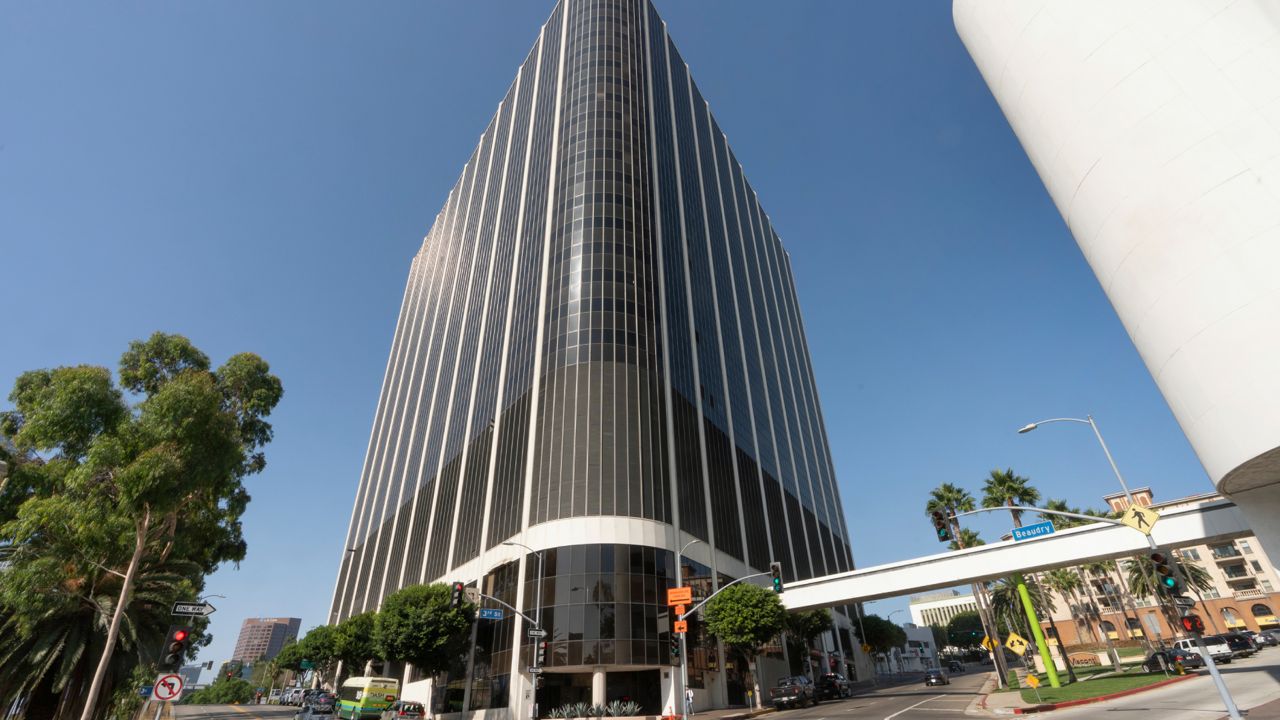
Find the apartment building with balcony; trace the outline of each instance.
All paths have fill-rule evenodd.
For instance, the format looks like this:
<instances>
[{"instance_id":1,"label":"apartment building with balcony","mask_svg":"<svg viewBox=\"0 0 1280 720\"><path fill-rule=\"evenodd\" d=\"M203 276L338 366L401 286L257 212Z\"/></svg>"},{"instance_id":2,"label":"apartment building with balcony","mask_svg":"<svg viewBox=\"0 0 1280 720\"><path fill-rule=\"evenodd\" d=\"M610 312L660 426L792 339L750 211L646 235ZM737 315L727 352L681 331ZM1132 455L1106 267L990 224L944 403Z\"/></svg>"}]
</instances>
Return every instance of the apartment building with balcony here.
<instances>
[{"instance_id":1,"label":"apartment building with balcony","mask_svg":"<svg viewBox=\"0 0 1280 720\"><path fill-rule=\"evenodd\" d=\"M1203 569L1210 583L1205 589L1187 593L1197 601L1195 612L1201 616L1210 632L1217 633L1232 630L1261 630L1280 627L1276 611L1280 604L1280 573L1254 536L1248 536L1231 541L1177 548L1173 551L1185 564ZM1112 640L1137 640L1170 641L1182 636L1181 629L1173 626L1155 597L1129 594L1128 574L1125 560L1120 560L1114 566L1098 565L1070 569L1082 580L1080 586L1065 596L1057 592L1050 593L1055 610L1052 615L1064 643L1069 646L1082 643L1103 642L1103 633ZM1170 511L1194 504L1223 498L1219 493L1206 493L1161 503L1155 502L1151 489L1145 487L1133 490L1134 502L1159 512ZM1128 509L1129 502L1122 492L1104 497L1111 510L1118 512ZM1042 623L1046 637L1053 638L1052 628L1046 618Z\"/></svg>"}]
</instances>

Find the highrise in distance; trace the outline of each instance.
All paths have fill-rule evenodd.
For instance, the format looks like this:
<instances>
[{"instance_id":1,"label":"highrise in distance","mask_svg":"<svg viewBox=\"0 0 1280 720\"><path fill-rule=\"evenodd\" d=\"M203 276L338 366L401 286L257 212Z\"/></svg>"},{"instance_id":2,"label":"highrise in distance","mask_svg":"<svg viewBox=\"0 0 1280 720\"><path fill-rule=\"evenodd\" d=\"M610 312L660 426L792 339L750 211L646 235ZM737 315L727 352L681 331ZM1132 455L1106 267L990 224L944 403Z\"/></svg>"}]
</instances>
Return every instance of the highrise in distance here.
<instances>
[{"instance_id":1,"label":"highrise in distance","mask_svg":"<svg viewBox=\"0 0 1280 720\"><path fill-rule=\"evenodd\" d=\"M385 596L406 585L457 580L536 616L547 631L545 673L536 699L542 714L566 702L602 703L628 696L649 716L681 707L665 590L681 577L699 595L782 562L787 579L801 579L854 568L787 252L649 0L561 0L552 11L411 265L335 589L330 622L377 609ZM520 617L507 613L502 620L478 620L473 652L457 661L434 699L440 712L512 707L516 717L529 717L533 644ZM695 619L688 635L689 682L698 707L746 704L749 664L718 647ZM839 628L811 657L848 674L855 651L843 611L836 613ZM382 674L404 674L406 697L423 697L430 682L413 668L382 667ZM762 687L786 671L780 647L762 666Z\"/></svg>"},{"instance_id":2,"label":"highrise in distance","mask_svg":"<svg viewBox=\"0 0 1280 720\"><path fill-rule=\"evenodd\" d=\"M231 660L247 664L273 659L288 642L297 638L300 627L301 618L247 618L243 622Z\"/></svg>"}]
</instances>

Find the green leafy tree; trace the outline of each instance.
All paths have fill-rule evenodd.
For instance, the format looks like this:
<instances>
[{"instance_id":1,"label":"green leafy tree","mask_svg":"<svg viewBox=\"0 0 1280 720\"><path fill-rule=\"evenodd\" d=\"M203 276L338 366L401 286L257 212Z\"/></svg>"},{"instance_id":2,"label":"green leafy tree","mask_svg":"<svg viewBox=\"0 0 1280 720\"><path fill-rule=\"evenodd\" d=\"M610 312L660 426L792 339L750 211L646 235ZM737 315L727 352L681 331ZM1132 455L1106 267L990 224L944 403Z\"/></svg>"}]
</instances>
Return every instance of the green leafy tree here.
<instances>
[{"instance_id":1,"label":"green leafy tree","mask_svg":"<svg viewBox=\"0 0 1280 720\"><path fill-rule=\"evenodd\" d=\"M92 719L103 714L98 701L158 648L170 619L154 609L178 599L168 591L199 592L205 576L223 562L243 560L245 549L239 521L249 499L241 481L265 465L261 449L272 437L266 418L281 396L281 385L258 356L240 353L213 371L206 356L180 336L157 333L147 340L132 343L119 364L120 389L106 368L82 366L30 371L19 376L9 397L15 408L0 415L0 430L18 458L0 492L0 546L7 547L0 571L0 623L10 631L11 646L26 643L39 651L26 653L17 669L4 666L0 676L0 706L21 696L48 717ZM68 629L61 642L49 643L59 627Z\"/></svg>"},{"instance_id":2,"label":"green leafy tree","mask_svg":"<svg viewBox=\"0 0 1280 720\"><path fill-rule=\"evenodd\" d=\"M759 652L785 629L786 613L776 593L758 586L741 583L726 588L712 598L704 607L704 616L708 632L743 656L753 659L754 692L758 702L760 698Z\"/></svg>"},{"instance_id":3,"label":"green leafy tree","mask_svg":"<svg viewBox=\"0 0 1280 720\"><path fill-rule=\"evenodd\" d=\"M796 641L797 649L803 657L807 658L813 641L825 632L830 631L833 627L833 622L829 609L812 609L814 610L788 612L784 624L785 632ZM811 669L810 664L806 663L806 672Z\"/></svg>"},{"instance_id":4,"label":"green leafy tree","mask_svg":"<svg viewBox=\"0 0 1280 720\"><path fill-rule=\"evenodd\" d=\"M905 632L901 627L874 614L863 615L861 626L855 629L855 633L859 635L861 642L871 646L873 651L877 653L888 653L891 649L905 645L907 638ZM861 630L865 630L866 637L862 637Z\"/></svg>"},{"instance_id":5,"label":"green leafy tree","mask_svg":"<svg viewBox=\"0 0 1280 720\"><path fill-rule=\"evenodd\" d=\"M934 645L940 654L942 649L950 645L947 631L944 626L937 624L932 624L929 627Z\"/></svg>"},{"instance_id":6,"label":"green leafy tree","mask_svg":"<svg viewBox=\"0 0 1280 720\"><path fill-rule=\"evenodd\" d=\"M982 503L983 508L992 508L1006 506L1013 508L1018 506L1033 505L1040 500L1040 492L1030 485L1029 479L1018 475L1009 468L1005 470L994 469L990 471L988 478L984 481ZM1011 513L1015 527L1021 527L1021 510L1013 509Z\"/></svg>"},{"instance_id":7,"label":"green leafy tree","mask_svg":"<svg viewBox=\"0 0 1280 720\"><path fill-rule=\"evenodd\" d=\"M950 619L946 627L948 643L959 648L979 648L985 633L980 616L976 611L967 611L959 613ZM1007 632L1007 628L1001 621L997 626L997 631L1003 637Z\"/></svg>"},{"instance_id":8,"label":"green leafy tree","mask_svg":"<svg viewBox=\"0 0 1280 720\"><path fill-rule=\"evenodd\" d=\"M366 663L378 657L375 641L376 612L368 612L352 616L337 625L333 634L334 652L343 665L343 672L349 676L361 674Z\"/></svg>"},{"instance_id":9,"label":"green leafy tree","mask_svg":"<svg viewBox=\"0 0 1280 720\"><path fill-rule=\"evenodd\" d=\"M451 607L452 588L442 582L429 585L414 585L403 588L386 597L374 621L374 647L381 658L396 662L409 662L428 675L435 675L447 670L452 661L467 650L470 639L470 630L475 618L475 606L465 602L458 608Z\"/></svg>"},{"instance_id":10,"label":"green leafy tree","mask_svg":"<svg viewBox=\"0 0 1280 720\"><path fill-rule=\"evenodd\" d=\"M255 687L249 682L237 677L228 678L224 676L219 678L207 687L190 694L187 699L183 699L183 704L195 705L214 704L243 704L253 700L255 693Z\"/></svg>"}]
</instances>

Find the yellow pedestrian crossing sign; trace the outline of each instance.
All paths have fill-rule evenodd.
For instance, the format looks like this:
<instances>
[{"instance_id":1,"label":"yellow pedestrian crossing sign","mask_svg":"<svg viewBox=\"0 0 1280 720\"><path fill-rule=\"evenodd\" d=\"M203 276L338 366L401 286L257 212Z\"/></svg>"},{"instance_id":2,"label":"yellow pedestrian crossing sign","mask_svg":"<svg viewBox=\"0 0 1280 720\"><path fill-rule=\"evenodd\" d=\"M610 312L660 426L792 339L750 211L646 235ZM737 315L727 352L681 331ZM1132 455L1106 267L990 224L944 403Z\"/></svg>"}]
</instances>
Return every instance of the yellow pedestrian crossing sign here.
<instances>
[{"instance_id":1,"label":"yellow pedestrian crossing sign","mask_svg":"<svg viewBox=\"0 0 1280 720\"><path fill-rule=\"evenodd\" d=\"M980 644L989 651L992 651L999 645L989 637L984 635L984 636Z\"/></svg>"},{"instance_id":2,"label":"yellow pedestrian crossing sign","mask_svg":"<svg viewBox=\"0 0 1280 720\"><path fill-rule=\"evenodd\" d=\"M1037 676L1033 674L1028 674L1026 677L1026 682L1030 687L1034 688L1038 688L1041 682Z\"/></svg>"},{"instance_id":3,"label":"yellow pedestrian crossing sign","mask_svg":"<svg viewBox=\"0 0 1280 720\"><path fill-rule=\"evenodd\" d=\"M1007 648L1017 654L1022 655L1025 651L1029 643L1023 638L1015 633L1010 633L1006 638L1004 643Z\"/></svg>"},{"instance_id":4,"label":"yellow pedestrian crossing sign","mask_svg":"<svg viewBox=\"0 0 1280 720\"><path fill-rule=\"evenodd\" d=\"M1120 519L1122 523L1131 527L1147 535L1151 534L1152 528L1159 518L1158 513L1146 507L1134 505L1128 508Z\"/></svg>"}]
</instances>

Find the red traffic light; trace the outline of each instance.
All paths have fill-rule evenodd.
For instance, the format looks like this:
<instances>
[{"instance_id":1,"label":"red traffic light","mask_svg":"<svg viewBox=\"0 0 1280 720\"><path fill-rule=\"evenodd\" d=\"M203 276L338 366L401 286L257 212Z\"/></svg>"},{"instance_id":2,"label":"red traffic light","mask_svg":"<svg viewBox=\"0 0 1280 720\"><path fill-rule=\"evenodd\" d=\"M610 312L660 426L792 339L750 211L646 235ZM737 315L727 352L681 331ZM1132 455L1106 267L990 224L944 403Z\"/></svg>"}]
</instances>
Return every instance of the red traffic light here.
<instances>
[{"instance_id":1,"label":"red traffic light","mask_svg":"<svg viewBox=\"0 0 1280 720\"><path fill-rule=\"evenodd\" d=\"M1203 621L1198 615L1190 614L1181 618L1181 623L1184 630L1190 633L1203 634L1205 630L1205 626Z\"/></svg>"},{"instance_id":2,"label":"red traffic light","mask_svg":"<svg viewBox=\"0 0 1280 720\"><path fill-rule=\"evenodd\" d=\"M178 642L183 642L187 639L188 635L188 631L180 629L181 630L176 630L173 634L173 641Z\"/></svg>"}]
</instances>

